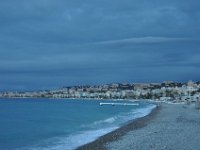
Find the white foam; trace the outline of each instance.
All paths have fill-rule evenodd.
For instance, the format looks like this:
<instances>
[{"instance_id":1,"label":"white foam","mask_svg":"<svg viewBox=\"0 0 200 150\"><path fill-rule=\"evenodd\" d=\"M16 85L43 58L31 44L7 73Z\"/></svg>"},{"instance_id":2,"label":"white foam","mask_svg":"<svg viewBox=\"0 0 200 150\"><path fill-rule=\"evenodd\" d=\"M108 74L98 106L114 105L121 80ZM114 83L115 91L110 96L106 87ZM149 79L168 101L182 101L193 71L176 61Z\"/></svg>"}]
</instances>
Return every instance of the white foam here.
<instances>
[{"instance_id":1,"label":"white foam","mask_svg":"<svg viewBox=\"0 0 200 150\"><path fill-rule=\"evenodd\" d=\"M143 117L151 113L151 111L157 106L155 105L150 105L149 107L145 108L143 108L137 109L133 112L135 117L134 118L134 119Z\"/></svg>"},{"instance_id":2,"label":"white foam","mask_svg":"<svg viewBox=\"0 0 200 150\"><path fill-rule=\"evenodd\" d=\"M102 136L108 133L117 129L118 128L120 127L111 127L109 128L101 129L97 130L87 131L76 135L72 135L72 136L67 138L68 140L68 145L70 145L69 149L66 150L68 150L75 148L78 146L80 146L91 142L95 140L101 136Z\"/></svg>"},{"instance_id":3,"label":"white foam","mask_svg":"<svg viewBox=\"0 0 200 150\"><path fill-rule=\"evenodd\" d=\"M120 127L109 127L111 128L107 128L95 130L86 131L82 132L66 137L60 138L62 137L52 138L48 140L42 142L44 143L40 146L32 147L20 148L20 150L72 150L80 146L91 142L106 134L119 128ZM46 146L41 146L44 145ZM47 144L44 144L45 143ZM51 144L48 144L49 143Z\"/></svg>"},{"instance_id":4,"label":"white foam","mask_svg":"<svg viewBox=\"0 0 200 150\"><path fill-rule=\"evenodd\" d=\"M115 117L111 117L103 120L96 121L90 124L82 124L81 127L84 128L95 128L99 127L112 125L114 122L115 124L115 122L118 118L118 116L113 116Z\"/></svg>"},{"instance_id":5,"label":"white foam","mask_svg":"<svg viewBox=\"0 0 200 150\"><path fill-rule=\"evenodd\" d=\"M151 104L153 105L147 106L149 107L143 108L133 109L131 112L118 115L118 116L111 117L104 120L97 121L89 125L85 125L85 127L90 128L91 128L89 131L89 129L86 131L80 132L70 135L67 137L57 137L49 139L45 141L40 142L43 143L42 145L30 148L19 149L22 150L71 150L76 148L80 146L91 142L99 138L99 137L104 135L117 129L121 126L119 125L122 124L128 121L138 118L143 117L149 114L156 106L156 105ZM94 129L95 127L99 127L99 129ZM93 127L93 131L92 129Z\"/></svg>"},{"instance_id":6,"label":"white foam","mask_svg":"<svg viewBox=\"0 0 200 150\"><path fill-rule=\"evenodd\" d=\"M113 123L116 119L118 117L109 117L111 118L107 118L107 119L94 122L95 125L98 125L104 123Z\"/></svg>"}]
</instances>

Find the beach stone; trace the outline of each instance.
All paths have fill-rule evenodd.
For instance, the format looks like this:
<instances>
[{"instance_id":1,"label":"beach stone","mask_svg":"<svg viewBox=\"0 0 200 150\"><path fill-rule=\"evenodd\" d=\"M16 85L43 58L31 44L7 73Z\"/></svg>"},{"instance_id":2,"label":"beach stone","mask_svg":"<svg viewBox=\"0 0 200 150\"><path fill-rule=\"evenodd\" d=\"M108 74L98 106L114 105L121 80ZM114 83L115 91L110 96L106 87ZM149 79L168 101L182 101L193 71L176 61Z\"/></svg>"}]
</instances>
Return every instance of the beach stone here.
<instances>
[{"instance_id":1,"label":"beach stone","mask_svg":"<svg viewBox=\"0 0 200 150\"><path fill-rule=\"evenodd\" d=\"M160 112L156 114L156 118L148 122L147 126L145 126L129 132L117 140L109 143L105 146L107 150L200 150L200 117L199 112L195 111L194 107L188 107L185 109L182 104L178 105L162 104L162 108Z\"/></svg>"}]
</instances>

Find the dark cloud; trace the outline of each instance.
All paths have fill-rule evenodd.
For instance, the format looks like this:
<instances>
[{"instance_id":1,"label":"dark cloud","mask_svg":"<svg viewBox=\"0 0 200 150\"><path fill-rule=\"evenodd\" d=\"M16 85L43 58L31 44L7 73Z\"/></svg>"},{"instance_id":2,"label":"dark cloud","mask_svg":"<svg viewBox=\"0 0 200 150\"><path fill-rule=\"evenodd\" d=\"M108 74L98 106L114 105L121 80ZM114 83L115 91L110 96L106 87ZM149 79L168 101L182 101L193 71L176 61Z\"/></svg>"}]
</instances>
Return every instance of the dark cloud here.
<instances>
[{"instance_id":1,"label":"dark cloud","mask_svg":"<svg viewBox=\"0 0 200 150\"><path fill-rule=\"evenodd\" d=\"M193 0L188 1L170 0L166 1L154 0L150 1L144 0L127 0L123 1L119 0L111 1L104 0L100 1L94 0L72 0L74 1L59 0L55 1L51 0L22 0L18 1L10 0L2 0L0 3L0 90L9 89L15 90L26 89L37 89L52 88L69 85L86 84L98 84L110 82L159 82L163 80L172 80L183 81L191 79L195 80L199 80L200 73L197 69L200 63L199 39L200 21L200 2Z\"/></svg>"}]
</instances>

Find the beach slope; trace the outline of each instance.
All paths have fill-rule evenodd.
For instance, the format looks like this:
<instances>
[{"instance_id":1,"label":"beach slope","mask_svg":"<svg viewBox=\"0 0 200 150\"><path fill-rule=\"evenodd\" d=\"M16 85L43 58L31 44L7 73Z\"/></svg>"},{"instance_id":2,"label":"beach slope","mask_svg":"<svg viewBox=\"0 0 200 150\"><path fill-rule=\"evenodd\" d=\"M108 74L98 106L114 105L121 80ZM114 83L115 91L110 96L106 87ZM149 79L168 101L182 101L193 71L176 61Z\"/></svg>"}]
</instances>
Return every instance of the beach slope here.
<instances>
[{"instance_id":1,"label":"beach slope","mask_svg":"<svg viewBox=\"0 0 200 150\"><path fill-rule=\"evenodd\" d=\"M130 150L134 149L149 150L149 149L156 150L190 150L200 150L200 113L194 109L194 106L178 105L162 104L162 107L160 111L153 120L149 121L148 125L142 128L138 128L137 130L133 130L129 132L117 140L106 144L106 149L111 150Z\"/></svg>"},{"instance_id":2,"label":"beach slope","mask_svg":"<svg viewBox=\"0 0 200 150\"><path fill-rule=\"evenodd\" d=\"M78 150L134 150L193 150L200 150L200 113L195 109L193 105L186 105L180 104L176 105L172 104L162 104L159 108L154 110L151 114L145 117L136 120L126 125L119 129L104 136L93 142L78 148Z\"/></svg>"}]
</instances>

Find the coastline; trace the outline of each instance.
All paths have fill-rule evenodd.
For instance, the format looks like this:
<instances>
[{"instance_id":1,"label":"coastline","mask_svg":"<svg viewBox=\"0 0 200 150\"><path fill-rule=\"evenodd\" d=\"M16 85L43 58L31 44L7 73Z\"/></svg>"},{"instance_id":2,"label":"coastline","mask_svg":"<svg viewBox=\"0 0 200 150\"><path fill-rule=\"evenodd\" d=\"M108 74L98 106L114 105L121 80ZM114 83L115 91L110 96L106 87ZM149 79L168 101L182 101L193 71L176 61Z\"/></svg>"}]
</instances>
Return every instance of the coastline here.
<instances>
[{"instance_id":1,"label":"coastline","mask_svg":"<svg viewBox=\"0 0 200 150\"><path fill-rule=\"evenodd\" d=\"M77 150L123 150L137 149L148 150L174 150L172 149L183 150L193 149L195 150L199 149L200 145L199 141L200 137L200 112L196 110L194 104L190 105L181 104L177 105L170 104L164 103L160 103L159 109L155 109L147 116L134 120L126 125L108 134L101 137L95 141L77 148Z\"/></svg>"},{"instance_id":2,"label":"coastline","mask_svg":"<svg viewBox=\"0 0 200 150\"><path fill-rule=\"evenodd\" d=\"M161 106L157 104L156 104L157 106L147 115L143 117L132 120L128 122L121 127L107 134L100 137L94 141L90 143L83 145L75 149L78 150L106 150L106 144L117 140L121 138L121 137L125 135L129 132L136 129L141 128L147 125L149 121L153 120L159 112L161 108Z\"/></svg>"},{"instance_id":3,"label":"coastline","mask_svg":"<svg viewBox=\"0 0 200 150\"><path fill-rule=\"evenodd\" d=\"M119 150L124 149L122 150L136 149L165 150L165 149L169 150L176 149L181 150L194 149L199 149L200 145L199 141L200 137L200 112L195 109L195 104L193 103L189 105L185 104L170 103L164 102L159 102L149 101L149 103L155 102L153 104L157 105L149 114L145 116L140 118L134 119L124 124L119 128L107 134L100 137L94 141L85 145L79 147L75 149L80 150ZM148 102L147 100L143 102Z\"/></svg>"},{"instance_id":4,"label":"coastline","mask_svg":"<svg viewBox=\"0 0 200 150\"><path fill-rule=\"evenodd\" d=\"M119 99L115 98L111 99L113 98L108 99L96 98L61 98L47 97L0 97L0 99L6 99L4 100L9 99L46 99L50 100L48 99L52 100L50 99L55 100L100 100L98 101L102 100L109 101L109 100L114 101L127 101L125 100L130 101L135 101L133 102L138 101L144 101L144 99L130 99L132 98L126 99ZM155 102L153 101L148 101L151 102Z\"/></svg>"},{"instance_id":5,"label":"coastline","mask_svg":"<svg viewBox=\"0 0 200 150\"><path fill-rule=\"evenodd\" d=\"M154 103L157 107L153 109L149 115L127 122L123 126L118 129L100 137L96 140L90 143L81 146L75 149L80 150L119 150L124 149L122 150L136 149L161 150L168 149L172 150L173 149L183 150L192 149L199 149L200 145L199 141L200 137L200 112L195 109L195 103L189 105L183 104L160 102L149 101L149 103L155 102ZM148 102L147 100L143 102Z\"/></svg>"},{"instance_id":6,"label":"coastline","mask_svg":"<svg viewBox=\"0 0 200 150\"><path fill-rule=\"evenodd\" d=\"M122 124L118 124L117 127L106 131L107 131L101 134L99 136L98 135L96 136L97 137L91 138L91 140L90 141L92 141L94 140L100 136L114 130L115 129L122 125L122 124L126 124L127 123L127 121L125 122L125 120L124 121L122 121ZM108 120L108 122L113 122L113 115L111 116L112 119L110 120L110 117L106 117L105 119ZM151 109L147 109L147 110L150 110L143 114L143 115L146 115L149 114L153 107L152 105ZM97 103L96 103L98 106L97 107L100 108L100 106L99 106L99 101L96 100L93 100L96 101ZM74 147L72 147L72 150L73 148L76 148L77 145L75 144ZM71 139L75 139L75 138L71 138L71 137L74 137L74 136L70 136ZM47 105L45 103L40 103L41 104ZM101 126L102 129L104 129L104 126ZM82 144L82 145L88 143L86 142ZM81 138L81 141L83 139L84 142L84 138ZM36 99L36 100L40 101L40 99ZM87 134L85 134L85 137L87 137ZM115 109L116 108L111 106L113 108ZM130 118L129 119L133 117L130 116ZM49 100L49 102L52 102ZM118 100L115 100L117 102ZM74 141L76 143L76 140ZM127 112L129 113L130 111ZM28 102L29 100L27 100ZM104 119L102 121L104 121ZM99 133L97 132L97 134ZM113 125L115 126L114 124ZM65 140L68 141L68 140ZM135 102L135 100L134 101ZM53 105L52 106L53 107ZM115 120L115 118L114 119ZM67 128L69 128L67 127ZM88 141L88 142L90 142ZM23 99L22 99L23 100ZM26 100L26 99L25 100ZM31 100L31 99L30 99ZM131 100L132 101L132 100ZM17 102L17 101L16 101ZM52 101L53 102L53 101ZM8 103L9 104L9 103ZM27 104L27 103L26 103ZM39 103L38 103L39 104ZM62 104L62 103L61 103ZM86 103L87 104L87 103ZM155 106L154 106L155 107ZM25 107L24 107L25 108ZM79 113L78 113L79 114ZM127 115L128 115L128 114ZM107 116L107 115L106 115ZM126 117L126 116L125 116ZM64 117L65 118L65 117ZM84 118L84 117L83 118ZM109 120L108 119L109 119ZM127 119L128 120L128 119ZM106 121L107 122L107 121ZM95 131L95 130L94 130ZM80 138L79 138L80 139ZM70 145L70 144L69 144ZM81 144L80 144L81 145Z\"/></svg>"}]
</instances>

